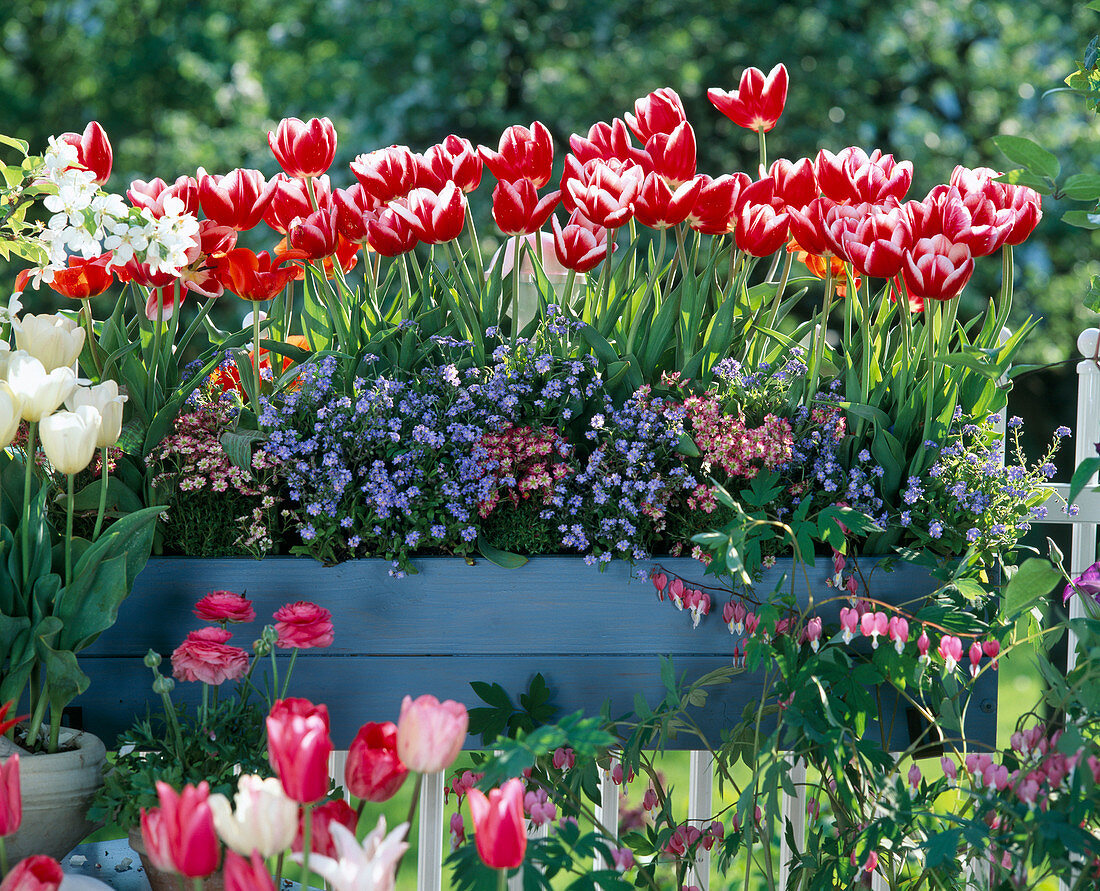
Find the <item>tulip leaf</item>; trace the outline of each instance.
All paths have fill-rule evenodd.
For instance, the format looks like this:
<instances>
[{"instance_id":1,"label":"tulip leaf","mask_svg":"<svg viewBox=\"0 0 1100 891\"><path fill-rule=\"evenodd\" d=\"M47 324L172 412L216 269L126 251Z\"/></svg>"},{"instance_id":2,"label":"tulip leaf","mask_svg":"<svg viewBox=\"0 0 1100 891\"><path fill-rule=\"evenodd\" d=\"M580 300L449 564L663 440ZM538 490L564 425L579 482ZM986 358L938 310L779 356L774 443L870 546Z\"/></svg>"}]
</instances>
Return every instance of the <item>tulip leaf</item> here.
<instances>
[{"instance_id":1,"label":"tulip leaf","mask_svg":"<svg viewBox=\"0 0 1100 891\"><path fill-rule=\"evenodd\" d=\"M1072 503L1083 490L1090 485L1090 480L1100 469L1100 457L1090 457L1083 460L1075 470L1071 478L1067 497L1067 501Z\"/></svg>"},{"instance_id":2,"label":"tulip leaf","mask_svg":"<svg viewBox=\"0 0 1100 891\"><path fill-rule=\"evenodd\" d=\"M506 569L514 569L524 566L528 561L527 557L500 549L489 543L483 534L478 534L477 545L480 553L491 562Z\"/></svg>"},{"instance_id":3,"label":"tulip leaf","mask_svg":"<svg viewBox=\"0 0 1100 891\"><path fill-rule=\"evenodd\" d=\"M115 476L108 476L106 511L115 511L127 514L142 509L142 499L120 479ZM74 509L78 511L91 511L98 510L102 487L102 478L91 483L74 495ZM59 496L60 501L64 502L63 496Z\"/></svg>"},{"instance_id":4,"label":"tulip leaf","mask_svg":"<svg viewBox=\"0 0 1100 891\"><path fill-rule=\"evenodd\" d=\"M267 435L255 430L238 430L228 431L221 434L219 441L227 456L234 465L247 472L251 472L253 452L252 446L256 442L265 440Z\"/></svg>"},{"instance_id":5,"label":"tulip leaf","mask_svg":"<svg viewBox=\"0 0 1100 891\"><path fill-rule=\"evenodd\" d=\"M1031 140L1025 137L1003 135L994 137L993 142L1009 160L1025 168L1030 172L1037 175L1057 179L1060 172L1060 164L1054 155Z\"/></svg>"}]
</instances>

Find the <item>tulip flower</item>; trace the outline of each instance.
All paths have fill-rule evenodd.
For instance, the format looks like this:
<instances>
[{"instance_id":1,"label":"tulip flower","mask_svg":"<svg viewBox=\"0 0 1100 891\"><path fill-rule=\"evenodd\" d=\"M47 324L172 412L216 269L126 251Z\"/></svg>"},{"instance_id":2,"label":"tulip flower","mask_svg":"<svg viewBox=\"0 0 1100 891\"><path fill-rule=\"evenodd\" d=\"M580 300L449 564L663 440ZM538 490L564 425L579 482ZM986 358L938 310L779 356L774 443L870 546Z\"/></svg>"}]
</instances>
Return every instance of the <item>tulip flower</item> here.
<instances>
[{"instance_id":1,"label":"tulip flower","mask_svg":"<svg viewBox=\"0 0 1100 891\"><path fill-rule=\"evenodd\" d=\"M59 862L45 855L33 855L22 860L6 875L0 885L0 891L58 891L65 876Z\"/></svg>"},{"instance_id":2,"label":"tulip flower","mask_svg":"<svg viewBox=\"0 0 1100 891\"><path fill-rule=\"evenodd\" d=\"M22 402L6 381L0 381L0 448L6 448L13 440L18 430L22 417ZM0 718L4 711L0 710Z\"/></svg>"},{"instance_id":3,"label":"tulip flower","mask_svg":"<svg viewBox=\"0 0 1100 891\"><path fill-rule=\"evenodd\" d=\"M142 834L147 850L151 852L155 849L161 858L167 852L174 871L191 878L206 877L217 868L220 856L220 848L209 803L209 786L205 780L197 786L187 784L180 793L163 781L156 781L160 817L147 823L143 809ZM151 831L153 838L146 836L147 828Z\"/></svg>"},{"instance_id":4,"label":"tulip flower","mask_svg":"<svg viewBox=\"0 0 1100 891\"><path fill-rule=\"evenodd\" d=\"M408 774L408 769L397 754L397 726L391 722L380 723L368 722L361 727L349 748L345 771L345 784L349 792L358 799L375 802L383 802L393 797L400 788Z\"/></svg>"},{"instance_id":5,"label":"tulip flower","mask_svg":"<svg viewBox=\"0 0 1100 891\"><path fill-rule=\"evenodd\" d=\"M23 350L18 350L12 354L8 367L7 382L20 405L23 419L29 421L38 421L52 413L69 397L76 386L76 374L68 367L58 367L47 373L41 362Z\"/></svg>"},{"instance_id":6,"label":"tulip flower","mask_svg":"<svg viewBox=\"0 0 1100 891\"><path fill-rule=\"evenodd\" d=\"M22 805L20 781L19 754L13 754L4 762L0 763L0 837L12 834L19 829L22 819Z\"/></svg>"},{"instance_id":7,"label":"tulip flower","mask_svg":"<svg viewBox=\"0 0 1100 891\"><path fill-rule=\"evenodd\" d=\"M79 356L84 345L86 332L72 319L60 314L25 314L19 318L13 318L11 323L14 330L17 349L25 351L40 361L46 371L73 365Z\"/></svg>"},{"instance_id":8,"label":"tulip flower","mask_svg":"<svg viewBox=\"0 0 1100 891\"><path fill-rule=\"evenodd\" d=\"M820 196L813 161L807 157L794 162L781 158L774 161L769 168L767 175L774 182L774 193L788 211L795 208L802 209Z\"/></svg>"},{"instance_id":9,"label":"tulip flower","mask_svg":"<svg viewBox=\"0 0 1100 891\"><path fill-rule=\"evenodd\" d=\"M393 201L379 213L377 218L367 223L367 237L370 247L379 254L388 257L394 257L412 250L418 242L417 232L404 216L400 215L396 209L404 203L404 199Z\"/></svg>"},{"instance_id":10,"label":"tulip flower","mask_svg":"<svg viewBox=\"0 0 1100 891\"><path fill-rule=\"evenodd\" d=\"M200 207L198 183L196 179L187 175L180 175L171 186L159 177L147 182L140 180L134 180L126 194L134 208L147 209L156 218L164 217L166 211L165 202L172 197L178 198L184 204L184 212L194 215L198 214Z\"/></svg>"},{"instance_id":11,"label":"tulip flower","mask_svg":"<svg viewBox=\"0 0 1100 891\"><path fill-rule=\"evenodd\" d=\"M41 420L39 432L43 448L54 469L61 474L76 474L88 467L94 455L102 423L99 412L91 405L85 404L73 411L57 411Z\"/></svg>"},{"instance_id":12,"label":"tulip flower","mask_svg":"<svg viewBox=\"0 0 1100 891\"><path fill-rule=\"evenodd\" d=\"M671 87L663 87L635 101L634 114L627 113L623 116L627 125L642 144L647 144L655 134L670 134L682 123L686 122L686 114L682 101L677 93Z\"/></svg>"},{"instance_id":13,"label":"tulip flower","mask_svg":"<svg viewBox=\"0 0 1100 891\"><path fill-rule=\"evenodd\" d=\"M320 800L329 791L328 759L334 747L329 734L328 710L324 705L315 706L306 699L291 698L276 701L266 719L269 759L289 797L300 803L309 804Z\"/></svg>"},{"instance_id":14,"label":"tulip flower","mask_svg":"<svg viewBox=\"0 0 1100 891\"><path fill-rule=\"evenodd\" d=\"M311 827L310 850L316 854L334 858L337 854L332 834L332 825L339 825L353 832L357 829L358 815L343 798L328 801L311 809ZM301 853L304 849L305 817L304 810L299 816L296 835L291 846L292 851Z\"/></svg>"},{"instance_id":15,"label":"tulip flower","mask_svg":"<svg viewBox=\"0 0 1100 891\"><path fill-rule=\"evenodd\" d=\"M633 214L633 205L644 179L642 168L637 164L613 160L609 161L591 161L584 165L579 178L567 181L566 187L576 206L587 219L605 228L612 229L625 225Z\"/></svg>"},{"instance_id":16,"label":"tulip flower","mask_svg":"<svg viewBox=\"0 0 1100 891\"><path fill-rule=\"evenodd\" d=\"M538 188L545 186L552 175L553 149L552 138L547 128L537 120L528 128L518 125L513 125L504 131L495 152L485 146L479 146L478 151L485 164L499 181L514 182L521 179L528 179Z\"/></svg>"},{"instance_id":17,"label":"tulip flower","mask_svg":"<svg viewBox=\"0 0 1100 891\"><path fill-rule=\"evenodd\" d=\"M296 219L310 215L315 209L304 180L289 177L284 173L280 173L267 184L272 191L271 197L263 216L265 223L285 236ZM327 175L311 179L317 207L327 206L331 191L330 183Z\"/></svg>"},{"instance_id":18,"label":"tulip flower","mask_svg":"<svg viewBox=\"0 0 1100 891\"><path fill-rule=\"evenodd\" d=\"M268 144L278 163L289 176L299 178L319 176L327 172L334 159L337 143L336 132L330 118L312 119L307 123L293 117L281 120L274 132L268 132Z\"/></svg>"},{"instance_id":19,"label":"tulip flower","mask_svg":"<svg viewBox=\"0 0 1100 891\"><path fill-rule=\"evenodd\" d=\"M292 845L298 828L298 804L287 797L279 780L275 778L263 778L253 775L244 775L239 778L232 808L224 795L214 794L209 797L209 804L218 836L232 850L246 856L256 852L265 857L277 856Z\"/></svg>"},{"instance_id":20,"label":"tulip flower","mask_svg":"<svg viewBox=\"0 0 1100 891\"><path fill-rule=\"evenodd\" d=\"M335 891L362 891L366 889L393 889L395 868L409 845L403 840L409 825L404 822L387 835L385 817L379 817L378 825L360 844L357 840L355 834L339 823L331 824L330 829L336 858L313 854L309 859L309 867L328 882ZM292 854L292 859L300 863L304 860L302 853Z\"/></svg>"},{"instance_id":21,"label":"tulip flower","mask_svg":"<svg viewBox=\"0 0 1100 891\"><path fill-rule=\"evenodd\" d=\"M175 284L177 276L172 273L168 273L155 269L148 264L139 262L135 256L121 266L115 265L114 270L120 282L126 283L133 282L147 288L161 289Z\"/></svg>"},{"instance_id":22,"label":"tulip flower","mask_svg":"<svg viewBox=\"0 0 1100 891\"><path fill-rule=\"evenodd\" d=\"M253 301L266 301L275 298L295 276L297 271L294 266L283 266L294 260L306 259L307 255L300 251L289 251L273 262L271 256L265 251L257 255L246 248L237 248L228 252L222 262L229 287L241 299Z\"/></svg>"},{"instance_id":23,"label":"tulip flower","mask_svg":"<svg viewBox=\"0 0 1100 891\"><path fill-rule=\"evenodd\" d=\"M647 155L651 158L653 171L663 177L675 188L692 180L696 171L696 139L690 124L685 121L676 126L672 133L656 133L647 141L645 150Z\"/></svg>"},{"instance_id":24,"label":"tulip flower","mask_svg":"<svg viewBox=\"0 0 1100 891\"><path fill-rule=\"evenodd\" d=\"M788 233L788 213L777 211L772 202L774 185L771 179L762 179L742 190L738 199L734 237L738 248L748 254L759 257L770 255L786 244Z\"/></svg>"},{"instance_id":25,"label":"tulip flower","mask_svg":"<svg viewBox=\"0 0 1100 891\"><path fill-rule=\"evenodd\" d=\"M862 203L857 205L843 204L832 204L826 207L823 214L824 227L821 233L827 245L827 252L850 262L847 250L848 243L855 239L857 229L872 211L872 204Z\"/></svg>"},{"instance_id":26,"label":"tulip flower","mask_svg":"<svg viewBox=\"0 0 1100 891\"><path fill-rule=\"evenodd\" d=\"M410 191L406 202L390 204L391 209L411 226L419 240L427 244L439 244L454 240L461 232L465 221L466 205L466 195L452 182L447 182L438 193L426 188L417 188Z\"/></svg>"},{"instance_id":27,"label":"tulip flower","mask_svg":"<svg viewBox=\"0 0 1100 891\"><path fill-rule=\"evenodd\" d=\"M406 196L416 185L418 162L415 154L406 146L393 145L387 148L360 155L351 162L350 169L366 192L382 204L393 199Z\"/></svg>"},{"instance_id":28,"label":"tulip flower","mask_svg":"<svg viewBox=\"0 0 1100 891\"><path fill-rule=\"evenodd\" d=\"M652 168L652 160L644 150L633 146L625 123L620 119L615 119L612 123L598 122L591 126L586 137L575 134L571 135L569 140L572 151L579 167L591 160L608 160L631 161L642 166L647 174Z\"/></svg>"},{"instance_id":29,"label":"tulip flower","mask_svg":"<svg viewBox=\"0 0 1100 891\"><path fill-rule=\"evenodd\" d=\"M339 230L337 224L337 207L329 198L324 204L320 204L317 210L291 223L288 228L287 239L293 249L300 252L309 260L317 260L333 255L339 244Z\"/></svg>"},{"instance_id":30,"label":"tulip flower","mask_svg":"<svg viewBox=\"0 0 1100 891\"><path fill-rule=\"evenodd\" d=\"M66 297L82 300L97 296L107 290L113 282L113 275L109 268L112 256L109 252L91 259L86 259L79 257L68 257L67 268L55 271L52 279L49 284L54 291Z\"/></svg>"},{"instance_id":31,"label":"tulip flower","mask_svg":"<svg viewBox=\"0 0 1100 891\"><path fill-rule=\"evenodd\" d=\"M398 724L397 752L401 761L408 769L422 773L438 772L449 766L457 757L465 740L468 727L468 714L465 706L453 700L440 701L433 696L426 694L414 700L408 696L403 699Z\"/></svg>"},{"instance_id":32,"label":"tulip flower","mask_svg":"<svg viewBox=\"0 0 1100 891\"><path fill-rule=\"evenodd\" d=\"M367 229L370 222L376 221L383 206L357 182L348 189L336 189L333 193L332 198L337 210L337 227L341 235L350 242L361 245L367 242Z\"/></svg>"},{"instance_id":33,"label":"tulip flower","mask_svg":"<svg viewBox=\"0 0 1100 891\"><path fill-rule=\"evenodd\" d=\"M579 211L575 211L570 217L565 227L561 227L555 215L551 219L553 234L555 256L564 268L580 273L586 273L600 263L607 255L607 236L606 229L596 226L586 219Z\"/></svg>"},{"instance_id":34,"label":"tulip flower","mask_svg":"<svg viewBox=\"0 0 1100 891\"><path fill-rule=\"evenodd\" d=\"M778 64L765 76L761 70L751 67L743 71L738 90L730 92L715 88L708 89L707 94L710 101L720 112L740 127L751 130L767 132L774 128L784 109L788 87L788 72L783 64Z\"/></svg>"},{"instance_id":35,"label":"tulip flower","mask_svg":"<svg viewBox=\"0 0 1100 891\"><path fill-rule=\"evenodd\" d=\"M100 416L102 422L96 444L96 448L104 448L115 445L120 437L124 404L127 400L127 395L119 394L117 382L107 378L102 383L88 387L77 387L67 399L65 405L71 411L77 411L80 406L88 405L94 408Z\"/></svg>"},{"instance_id":36,"label":"tulip flower","mask_svg":"<svg viewBox=\"0 0 1100 891\"><path fill-rule=\"evenodd\" d=\"M198 177L199 197L202 209L207 218L217 224L238 231L246 231L252 229L259 223L272 199L275 189L274 181L267 183L264 177L258 170L236 168L224 176L207 174L200 168Z\"/></svg>"},{"instance_id":37,"label":"tulip flower","mask_svg":"<svg viewBox=\"0 0 1100 891\"><path fill-rule=\"evenodd\" d=\"M982 194L971 192L965 198L955 186L940 185L933 188L923 202L909 201L904 208L910 219L915 239L944 235L953 243L967 245L973 257L986 256L998 249L1009 235L1014 221L1012 211L997 210L992 202Z\"/></svg>"},{"instance_id":38,"label":"tulip flower","mask_svg":"<svg viewBox=\"0 0 1100 891\"><path fill-rule=\"evenodd\" d=\"M695 178L683 183L673 190L666 178L656 173L651 173L646 176L641 189L634 203L635 217L642 225L656 229L665 229L683 222L693 210L703 185L703 179Z\"/></svg>"},{"instance_id":39,"label":"tulip flower","mask_svg":"<svg viewBox=\"0 0 1100 891\"><path fill-rule=\"evenodd\" d=\"M862 203L882 203L889 197L902 201L911 184L913 169L911 161L896 162L892 154L883 155L877 148L869 156L859 147L852 146L845 149L835 155L827 150L821 150L815 161L815 171L820 189L825 196L837 202Z\"/></svg>"},{"instance_id":40,"label":"tulip flower","mask_svg":"<svg viewBox=\"0 0 1100 891\"><path fill-rule=\"evenodd\" d=\"M223 876L225 891L275 891L273 880L259 851L253 851L247 860L235 851L227 851L223 867Z\"/></svg>"},{"instance_id":41,"label":"tulip flower","mask_svg":"<svg viewBox=\"0 0 1100 891\"><path fill-rule=\"evenodd\" d=\"M687 218L692 229L707 234L719 235L730 232L734 223L736 205L741 191L752 182L747 174L739 172L731 175L727 174L714 179L704 174L699 177L702 185L694 206Z\"/></svg>"},{"instance_id":42,"label":"tulip flower","mask_svg":"<svg viewBox=\"0 0 1100 891\"><path fill-rule=\"evenodd\" d=\"M964 244L952 244L943 234L929 238L920 238L906 255L902 271L906 288L912 297L923 299L950 300L959 294L973 273L974 263L969 249Z\"/></svg>"},{"instance_id":43,"label":"tulip flower","mask_svg":"<svg viewBox=\"0 0 1100 891\"><path fill-rule=\"evenodd\" d=\"M891 278L900 272L906 253L913 241L913 235L904 211L896 205L870 207L867 215L860 220L851 234L844 242L844 253L860 273L867 276L881 278Z\"/></svg>"},{"instance_id":44,"label":"tulip flower","mask_svg":"<svg viewBox=\"0 0 1100 891\"><path fill-rule=\"evenodd\" d=\"M483 163L477 151L469 140L452 134L441 143L433 146L425 153L425 161L442 183L450 181L467 194L477 189L482 177Z\"/></svg>"},{"instance_id":45,"label":"tulip flower","mask_svg":"<svg viewBox=\"0 0 1100 891\"><path fill-rule=\"evenodd\" d=\"M494 869L514 869L522 864L526 850L527 840L523 812L523 782L516 777L505 782L500 788L491 790L488 796L475 788L470 789L468 794L475 833L475 840L479 856L486 865Z\"/></svg>"},{"instance_id":46,"label":"tulip flower","mask_svg":"<svg viewBox=\"0 0 1100 891\"><path fill-rule=\"evenodd\" d=\"M86 126L82 134L69 132L61 134L58 140L68 143L76 149L78 161L81 166L95 174L94 184L101 186L107 182L111 173L113 161L113 153L111 144L103 127L97 121L91 121Z\"/></svg>"},{"instance_id":47,"label":"tulip flower","mask_svg":"<svg viewBox=\"0 0 1100 891\"><path fill-rule=\"evenodd\" d=\"M500 181L494 189L492 199L492 211L494 220L502 233L508 236L533 233L541 229L561 199L561 191L554 191L540 198L534 185L530 180L523 179L515 182Z\"/></svg>"},{"instance_id":48,"label":"tulip flower","mask_svg":"<svg viewBox=\"0 0 1100 891\"><path fill-rule=\"evenodd\" d=\"M826 220L827 212L837 205L830 198L817 197L801 208L788 205L789 224L791 239L810 255L820 256L833 253Z\"/></svg>"}]
</instances>

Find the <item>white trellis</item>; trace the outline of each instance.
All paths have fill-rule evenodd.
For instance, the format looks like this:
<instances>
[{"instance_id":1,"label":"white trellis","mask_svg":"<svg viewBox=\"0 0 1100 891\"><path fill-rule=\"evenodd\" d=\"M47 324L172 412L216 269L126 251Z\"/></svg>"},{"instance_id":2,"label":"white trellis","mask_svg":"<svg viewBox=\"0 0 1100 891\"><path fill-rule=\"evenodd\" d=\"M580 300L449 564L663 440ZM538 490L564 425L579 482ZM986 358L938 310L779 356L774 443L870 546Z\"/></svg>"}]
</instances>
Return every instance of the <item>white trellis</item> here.
<instances>
[{"instance_id":1,"label":"white trellis","mask_svg":"<svg viewBox=\"0 0 1100 891\"><path fill-rule=\"evenodd\" d=\"M441 891L444 853L445 819L443 800L444 779L442 773L423 777L420 804L418 858L418 891ZM1085 458L1095 455L1094 444L1100 437L1100 365L1096 360L1100 329L1089 328L1078 337L1077 346L1082 358L1077 367L1078 377L1077 415L1074 430L1075 465ZM1100 524L1100 494L1087 490L1076 499L1079 510L1072 517L1062 509L1069 489L1068 483L1053 483L1055 494L1047 503L1047 516L1040 522L1072 524L1072 540L1069 558L1071 575L1079 574L1096 560L1097 529ZM690 777L688 819L702 829L712 813L715 774L713 762L707 751L692 751L689 757ZM800 762L792 766L791 777L796 789L795 796L782 795L782 822L791 821L796 847L804 844L806 828L805 764ZM611 780L610 771L601 771L601 804L596 811L602 825L615 829L618 823L619 787ZM710 882L710 852L701 850L688 876L688 883L708 891ZM781 848L778 869L779 888L784 888L789 874L788 863L796 852L789 848L785 831L781 831ZM342 782L345 753L337 752L330 764L337 782ZM1083 616L1081 604L1075 598L1071 603L1071 617ZM886 887L882 877L875 874L872 887L878 889ZM1072 669L1074 657L1073 639L1071 635L1069 660ZM531 836L536 838L538 831L532 827ZM521 887L514 879L511 887ZM598 860L597 868L607 865Z\"/></svg>"}]
</instances>

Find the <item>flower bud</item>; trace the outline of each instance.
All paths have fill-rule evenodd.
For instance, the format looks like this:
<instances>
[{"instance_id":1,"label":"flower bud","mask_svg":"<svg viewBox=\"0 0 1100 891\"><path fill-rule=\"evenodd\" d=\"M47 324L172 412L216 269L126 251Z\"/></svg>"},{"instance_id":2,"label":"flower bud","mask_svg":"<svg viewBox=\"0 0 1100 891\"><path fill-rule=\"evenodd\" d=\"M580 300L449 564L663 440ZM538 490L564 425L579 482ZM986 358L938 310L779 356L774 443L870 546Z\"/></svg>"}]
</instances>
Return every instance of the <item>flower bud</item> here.
<instances>
[{"instance_id":1,"label":"flower bud","mask_svg":"<svg viewBox=\"0 0 1100 891\"><path fill-rule=\"evenodd\" d=\"M151 648L143 659L145 666L151 669L159 667L162 661L161 655Z\"/></svg>"},{"instance_id":2,"label":"flower bud","mask_svg":"<svg viewBox=\"0 0 1100 891\"><path fill-rule=\"evenodd\" d=\"M159 695L164 695L169 694L174 690L175 682L171 677L159 676L154 681L152 687L154 692Z\"/></svg>"},{"instance_id":3,"label":"flower bud","mask_svg":"<svg viewBox=\"0 0 1100 891\"><path fill-rule=\"evenodd\" d=\"M40 425L40 434L42 445L51 464L57 472L68 475L77 473L85 469L92 460L102 424L102 419L97 410L89 405L82 405L75 412L59 411L43 419Z\"/></svg>"}]
</instances>

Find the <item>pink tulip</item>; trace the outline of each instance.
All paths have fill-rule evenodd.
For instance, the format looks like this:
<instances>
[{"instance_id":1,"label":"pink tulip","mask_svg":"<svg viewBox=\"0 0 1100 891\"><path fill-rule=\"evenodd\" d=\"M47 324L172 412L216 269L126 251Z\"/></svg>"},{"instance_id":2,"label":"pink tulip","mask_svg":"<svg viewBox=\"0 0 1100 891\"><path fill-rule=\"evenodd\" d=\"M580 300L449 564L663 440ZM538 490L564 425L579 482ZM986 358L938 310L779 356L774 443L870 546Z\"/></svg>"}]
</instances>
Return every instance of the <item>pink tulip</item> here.
<instances>
[{"instance_id":1,"label":"pink tulip","mask_svg":"<svg viewBox=\"0 0 1100 891\"><path fill-rule=\"evenodd\" d=\"M438 192L428 188L415 188L407 195L407 204L391 204L392 209L408 222L422 242L433 245L452 241L461 233L465 220L467 202L464 192L452 182L446 182Z\"/></svg>"},{"instance_id":2,"label":"pink tulip","mask_svg":"<svg viewBox=\"0 0 1100 891\"><path fill-rule=\"evenodd\" d=\"M185 212L197 215L200 207L198 182L193 178L182 174L171 186L158 177L148 182L137 180L133 181L126 194L132 205L140 209L146 209L157 219L165 214L164 203L168 197L177 197L183 202Z\"/></svg>"},{"instance_id":3,"label":"pink tulip","mask_svg":"<svg viewBox=\"0 0 1100 891\"><path fill-rule=\"evenodd\" d=\"M471 789L468 794L475 831L475 839L479 856L486 865L494 869L514 869L522 864L526 850L527 840L523 814L523 782L516 777L504 783L499 789L491 790L488 797L478 789Z\"/></svg>"},{"instance_id":4,"label":"pink tulip","mask_svg":"<svg viewBox=\"0 0 1100 891\"><path fill-rule=\"evenodd\" d=\"M408 769L401 761L397 753L397 726L391 722L380 723L368 722L360 728L349 749L345 770L345 783L351 794L360 799L375 802L387 801L394 796L407 777Z\"/></svg>"},{"instance_id":5,"label":"pink tulip","mask_svg":"<svg viewBox=\"0 0 1100 891\"><path fill-rule=\"evenodd\" d=\"M227 851L223 868L225 891L274 891L274 882L259 851L253 851L250 861L233 851Z\"/></svg>"},{"instance_id":6,"label":"pink tulip","mask_svg":"<svg viewBox=\"0 0 1100 891\"><path fill-rule=\"evenodd\" d=\"M264 222L285 236L296 220L310 215L315 209L310 197L304 180L290 177L283 173L279 173L269 181L268 186L271 191L271 198L263 215ZM318 207L328 207L331 203L331 188L328 175L312 179L315 200Z\"/></svg>"},{"instance_id":7,"label":"pink tulip","mask_svg":"<svg viewBox=\"0 0 1100 891\"><path fill-rule=\"evenodd\" d=\"M16 864L0 883L0 891L57 891L64 877L63 871L59 863L50 857L39 854L25 858Z\"/></svg>"},{"instance_id":8,"label":"pink tulip","mask_svg":"<svg viewBox=\"0 0 1100 891\"><path fill-rule=\"evenodd\" d=\"M0 837L12 834L19 828L22 821L22 806L19 761L19 754L12 754L6 762L0 763ZM0 712L1 719L5 712Z\"/></svg>"},{"instance_id":9,"label":"pink tulip","mask_svg":"<svg viewBox=\"0 0 1100 891\"><path fill-rule=\"evenodd\" d=\"M815 171L822 194L834 201L856 204L865 203L883 203L889 196L901 201L911 185L913 169L911 161L896 162L891 154L884 155L877 148L869 155L860 148L853 145L836 154L824 149L820 151L815 161Z\"/></svg>"},{"instance_id":10,"label":"pink tulip","mask_svg":"<svg viewBox=\"0 0 1100 891\"><path fill-rule=\"evenodd\" d=\"M913 235L906 216L900 207L895 205L871 206L867 215L859 222L844 244L844 252L858 272L865 276L890 279L900 271L905 259L905 253L912 243Z\"/></svg>"},{"instance_id":11,"label":"pink tulip","mask_svg":"<svg viewBox=\"0 0 1100 891\"><path fill-rule=\"evenodd\" d=\"M902 270L906 288L912 298L943 300L949 300L957 296L969 280L974 270L974 263L970 250L963 244L953 244L943 235L937 235L931 238L920 238L906 255L905 264Z\"/></svg>"},{"instance_id":12,"label":"pink tulip","mask_svg":"<svg viewBox=\"0 0 1100 891\"><path fill-rule=\"evenodd\" d=\"M426 693L414 700L407 695L402 702L397 731L397 753L401 761L408 769L421 773L431 773L443 770L454 762L462 748L468 728L468 714L465 705L452 700L441 701Z\"/></svg>"},{"instance_id":13,"label":"pink tulip","mask_svg":"<svg viewBox=\"0 0 1100 891\"><path fill-rule=\"evenodd\" d=\"M382 256L393 257L406 253L414 248L418 242L416 230L406 219L398 214L395 208L402 203L404 199L391 200L389 205L380 211L376 219L368 221L366 229L367 240L371 248Z\"/></svg>"},{"instance_id":14,"label":"pink tulip","mask_svg":"<svg viewBox=\"0 0 1100 891\"><path fill-rule=\"evenodd\" d=\"M652 162L645 150L632 146L630 139L630 135L622 119L615 119L612 123L598 122L592 125L585 138L576 134L571 135L569 140L575 161L579 167L593 159L628 161L640 164L649 172Z\"/></svg>"},{"instance_id":15,"label":"pink tulip","mask_svg":"<svg viewBox=\"0 0 1100 891\"><path fill-rule=\"evenodd\" d=\"M307 700L298 697L275 701L266 720L269 759L289 798L304 804L315 802L325 796L329 789L328 759L334 747L329 734L328 710L324 705L315 706Z\"/></svg>"},{"instance_id":16,"label":"pink tulip","mask_svg":"<svg viewBox=\"0 0 1100 891\"><path fill-rule=\"evenodd\" d=\"M735 210L741 191L752 182L747 174L739 172L731 175L727 174L713 179L704 174L699 177L702 185L695 204L688 217L689 223L694 230L707 234L726 234L732 230L736 214Z\"/></svg>"},{"instance_id":17,"label":"pink tulip","mask_svg":"<svg viewBox=\"0 0 1100 891\"><path fill-rule=\"evenodd\" d=\"M534 185L530 180L522 179L514 182L500 181L494 189L492 197L492 211L494 220L502 233L508 236L533 233L541 229L559 202L561 195L560 191L553 191L540 198Z\"/></svg>"},{"instance_id":18,"label":"pink tulip","mask_svg":"<svg viewBox=\"0 0 1100 891\"><path fill-rule=\"evenodd\" d=\"M159 780L156 785L160 807L142 812L142 835L149 856L159 870L166 867L187 877L197 878L209 875L217 868L220 856L220 847L209 802L209 785L204 781L197 786L186 785L181 793L177 793L169 784Z\"/></svg>"},{"instance_id":19,"label":"pink tulip","mask_svg":"<svg viewBox=\"0 0 1100 891\"><path fill-rule=\"evenodd\" d=\"M223 176L207 174L200 168L198 179L199 197L202 209L208 219L220 225L239 231L251 230L260 222L275 191L273 183L269 184L258 170L237 168Z\"/></svg>"},{"instance_id":20,"label":"pink tulip","mask_svg":"<svg viewBox=\"0 0 1100 891\"><path fill-rule=\"evenodd\" d=\"M809 158L802 158L794 162L784 158L774 160L768 171L768 176L773 181L775 194L782 202L788 211L792 208L802 209L819 196L819 191L813 161Z\"/></svg>"}]
</instances>

